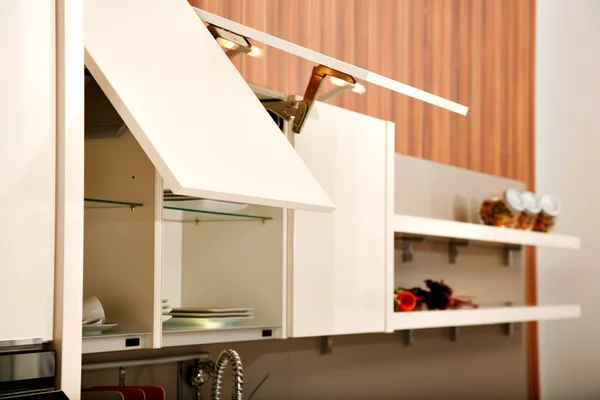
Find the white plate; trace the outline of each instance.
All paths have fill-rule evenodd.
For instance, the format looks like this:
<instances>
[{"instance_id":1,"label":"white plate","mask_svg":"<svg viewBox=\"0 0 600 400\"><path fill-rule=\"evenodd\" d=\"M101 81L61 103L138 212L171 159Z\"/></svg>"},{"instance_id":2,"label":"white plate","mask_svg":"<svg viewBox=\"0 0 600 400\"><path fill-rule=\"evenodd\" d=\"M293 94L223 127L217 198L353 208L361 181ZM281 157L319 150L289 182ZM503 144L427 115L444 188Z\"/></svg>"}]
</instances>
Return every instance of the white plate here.
<instances>
[{"instance_id":1,"label":"white plate","mask_svg":"<svg viewBox=\"0 0 600 400\"><path fill-rule=\"evenodd\" d=\"M163 298L162 301L163 304L168 303L170 300L170 298Z\"/></svg>"},{"instance_id":2,"label":"white plate","mask_svg":"<svg viewBox=\"0 0 600 400\"><path fill-rule=\"evenodd\" d=\"M162 315L162 321L163 323L171 319L172 318L174 317L171 315Z\"/></svg>"},{"instance_id":3,"label":"white plate","mask_svg":"<svg viewBox=\"0 0 600 400\"><path fill-rule=\"evenodd\" d=\"M174 308L172 312L183 313L211 313L226 314L224 313L233 314L247 314L252 312L252 308L221 308L215 307L209 308L182 307L178 308Z\"/></svg>"},{"instance_id":4,"label":"white plate","mask_svg":"<svg viewBox=\"0 0 600 400\"><path fill-rule=\"evenodd\" d=\"M201 318L179 317L175 317L164 324L166 330L168 331L186 329L215 329L233 327L253 318L251 317L246 317L236 318L232 317L228 318Z\"/></svg>"},{"instance_id":5,"label":"white plate","mask_svg":"<svg viewBox=\"0 0 600 400\"><path fill-rule=\"evenodd\" d=\"M224 314L202 313L191 313L175 312L171 312L170 315L181 318L187 318L210 319L218 319L241 318L247 318L245 319L253 318L252 314L243 313L235 314Z\"/></svg>"},{"instance_id":6,"label":"white plate","mask_svg":"<svg viewBox=\"0 0 600 400\"><path fill-rule=\"evenodd\" d=\"M165 315L170 314L172 310L172 308L163 308L162 310L162 314Z\"/></svg>"},{"instance_id":7,"label":"white plate","mask_svg":"<svg viewBox=\"0 0 600 400\"><path fill-rule=\"evenodd\" d=\"M100 325L83 325L82 327L84 336L95 336L100 335L105 332L110 330L117 326L119 324L104 324Z\"/></svg>"}]
</instances>

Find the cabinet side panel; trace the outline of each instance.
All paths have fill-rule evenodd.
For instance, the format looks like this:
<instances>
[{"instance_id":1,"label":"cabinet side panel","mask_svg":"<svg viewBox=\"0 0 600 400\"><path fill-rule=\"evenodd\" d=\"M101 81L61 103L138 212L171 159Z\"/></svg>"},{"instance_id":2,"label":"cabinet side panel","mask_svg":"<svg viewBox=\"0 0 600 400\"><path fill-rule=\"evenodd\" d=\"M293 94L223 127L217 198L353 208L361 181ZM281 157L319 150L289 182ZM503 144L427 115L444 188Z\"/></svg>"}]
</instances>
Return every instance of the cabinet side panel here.
<instances>
[{"instance_id":1,"label":"cabinet side panel","mask_svg":"<svg viewBox=\"0 0 600 400\"><path fill-rule=\"evenodd\" d=\"M394 258L395 246L394 239L395 233L392 224L394 215L395 197L394 182L395 184L395 124L392 122L387 122L386 127L386 156L385 160L386 164L385 168L386 172L385 213L386 211L385 238L385 290L383 294L386 312L385 319L386 332L392 332L390 317L393 312L393 302L389 300L389 294L393 292L395 284L394 271Z\"/></svg>"},{"instance_id":2,"label":"cabinet side panel","mask_svg":"<svg viewBox=\"0 0 600 400\"><path fill-rule=\"evenodd\" d=\"M0 65L0 118L2 122L3 142L0 148L0 219L2 227L0 254L1 277L3 285L0 295L0 304L5 306L0 316L0 340L39 338L52 341L53 329L55 186L55 18L53 1L24 1L10 0L0 2L0 46L4 62Z\"/></svg>"},{"instance_id":3,"label":"cabinet side panel","mask_svg":"<svg viewBox=\"0 0 600 400\"><path fill-rule=\"evenodd\" d=\"M302 133L295 138L296 149L335 203L337 209L329 215L295 210L294 223L294 257L291 301L293 307L291 324L293 337L379 332L384 330L385 316L384 296L386 273L386 189L386 138L387 122L320 103L314 107Z\"/></svg>"},{"instance_id":4,"label":"cabinet side panel","mask_svg":"<svg viewBox=\"0 0 600 400\"><path fill-rule=\"evenodd\" d=\"M163 270L162 289L163 297L169 299L169 304L174 307L180 307L182 298L182 273L183 239L183 224L180 222L182 218L182 212L173 210L164 210L163 239Z\"/></svg>"},{"instance_id":5,"label":"cabinet side panel","mask_svg":"<svg viewBox=\"0 0 600 400\"><path fill-rule=\"evenodd\" d=\"M228 221L226 216L222 221L193 223L183 222L182 305L190 307L253 307L255 317L251 324L278 327L283 323L282 285L283 279L284 209L258 206L251 206L243 210L244 214L265 216L274 218L263 224L259 221Z\"/></svg>"},{"instance_id":6,"label":"cabinet side panel","mask_svg":"<svg viewBox=\"0 0 600 400\"><path fill-rule=\"evenodd\" d=\"M160 261L155 259L155 214L157 185L154 167L131 134L127 132L118 139L103 139L85 140L85 197L89 198L135 202L144 204L133 211L128 207L97 207L90 203L86 206L85 215L84 260L84 296L97 296L104 307L108 323L119 323L118 331L140 333L153 331L155 292L155 263Z\"/></svg>"}]
</instances>

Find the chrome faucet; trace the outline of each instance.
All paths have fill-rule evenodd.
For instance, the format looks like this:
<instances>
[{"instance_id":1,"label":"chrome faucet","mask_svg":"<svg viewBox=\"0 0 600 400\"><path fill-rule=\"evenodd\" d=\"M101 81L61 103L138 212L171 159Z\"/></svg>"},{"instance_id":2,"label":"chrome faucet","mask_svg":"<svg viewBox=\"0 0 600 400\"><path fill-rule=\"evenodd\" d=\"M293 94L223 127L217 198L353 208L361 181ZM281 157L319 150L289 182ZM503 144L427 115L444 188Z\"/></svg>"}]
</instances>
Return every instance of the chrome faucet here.
<instances>
[{"instance_id":1,"label":"chrome faucet","mask_svg":"<svg viewBox=\"0 0 600 400\"><path fill-rule=\"evenodd\" d=\"M227 364L230 362L232 366L233 378L233 383L232 400L242 400L243 390L243 368L241 359L239 355L235 350L228 349L222 351L219 355L214 366L213 375L212 398L214 400L221 400L221 388L223 377Z\"/></svg>"}]
</instances>

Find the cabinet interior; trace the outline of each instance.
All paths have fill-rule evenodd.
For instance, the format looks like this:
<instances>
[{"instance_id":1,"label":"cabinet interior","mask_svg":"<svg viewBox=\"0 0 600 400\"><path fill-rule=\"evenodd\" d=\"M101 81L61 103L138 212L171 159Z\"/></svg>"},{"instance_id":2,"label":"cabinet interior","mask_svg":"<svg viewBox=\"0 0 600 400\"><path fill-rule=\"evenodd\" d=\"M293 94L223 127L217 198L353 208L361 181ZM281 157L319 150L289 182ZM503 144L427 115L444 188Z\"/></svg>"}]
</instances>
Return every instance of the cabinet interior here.
<instances>
[{"instance_id":1,"label":"cabinet interior","mask_svg":"<svg viewBox=\"0 0 600 400\"><path fill-rule=\"evenodd\" d=\"M130 132L126 132L118 138L85 139L85 191L84 232L84 297L95 296L101 301L106 315L106 323L115 323L119 325L110 333L151 333L154 328L155 271L159 268L160 258L156 251L160 236L160 227L154 222L160 198L156 194L162 192L160 180L153 166Z\"/></svg>"},{"instance_id":2,"label":"cabinet interior","mask_svg":"<svg viewBox=\"0 0 600 400\"><path fill-rule=\"evenodd\" d=\"M86 93L86 114L94 114L86 128L85 153L85 184L84 297L97 296L106 312L106 323L119 324L100 337L140 335L144 338L132 347L159 347L161 333L224 328L220 326L195 325L192 319L173 319L162 324L162 299L169 299L169 307L239 307L252 309L254 317L235 326L274 329L271 337L279 337L283 325L285 265L286 211L281 208L251 205L236 212L218 212L202 209L201 199L175 195L163 185L162 178L133 135L121 122L108 100L104 102L91 75L86 75L86 86L92 93ZM273 98L269 92L255 89L260 100ZM285 123L272 115L282 129ZM99 337L84 335L84 340Z\"/></svg>"}]
</instances>

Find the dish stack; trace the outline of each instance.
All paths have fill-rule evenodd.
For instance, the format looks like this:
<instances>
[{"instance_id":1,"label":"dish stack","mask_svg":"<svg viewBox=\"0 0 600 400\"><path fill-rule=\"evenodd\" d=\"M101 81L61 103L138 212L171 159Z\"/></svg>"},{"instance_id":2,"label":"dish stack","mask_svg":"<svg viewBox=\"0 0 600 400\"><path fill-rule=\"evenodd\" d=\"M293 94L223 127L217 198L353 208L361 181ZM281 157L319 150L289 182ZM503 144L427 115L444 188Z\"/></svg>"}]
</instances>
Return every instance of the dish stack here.
<instances>
[{"instance_id":1,"label":"dish stack","mask_svg":"<svg viewBox=\"0 0 600 400\"><path fill-rule=\"evenodd\" d=\"M169 298L166 298L162 299L162 321L163 323L167 321L173 317L173 316L169 314L171 313L172 309L170 306L170 300Z\"/></svg>"},{"instance_id":2,"label":"dish stack","mask_svg":"<svg viewBox=\"0 0 600 400\"><path fill-rule=\"evenodd\" d=\"M95 296L85 297L83 301L82 312L82 324L83 336L94 336L103 334L103 333L112 329L118 325L105 322L105 311L99 299Z\"/></svg>"},{"instance_id":3,"label":"dish stack","mask_svg":"<svg viewBox=\"0 0 600 400\"><path fill-rule=\"evenodd\" d=\"M174 321L189 322L198 327L213 328L232 326L236 325L240 323L254 318L252 308L221 308L217 307L195 308L184 307L173 309L170 314L174 317Z\"/></svg>"}]
</instances>

